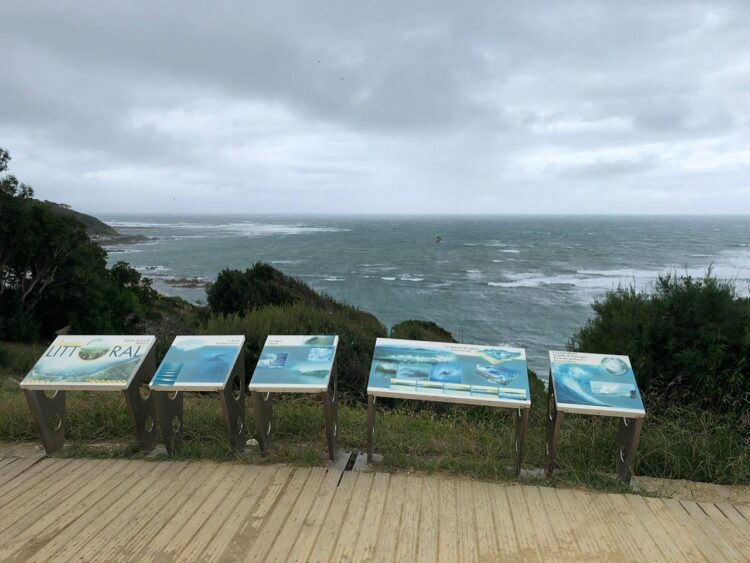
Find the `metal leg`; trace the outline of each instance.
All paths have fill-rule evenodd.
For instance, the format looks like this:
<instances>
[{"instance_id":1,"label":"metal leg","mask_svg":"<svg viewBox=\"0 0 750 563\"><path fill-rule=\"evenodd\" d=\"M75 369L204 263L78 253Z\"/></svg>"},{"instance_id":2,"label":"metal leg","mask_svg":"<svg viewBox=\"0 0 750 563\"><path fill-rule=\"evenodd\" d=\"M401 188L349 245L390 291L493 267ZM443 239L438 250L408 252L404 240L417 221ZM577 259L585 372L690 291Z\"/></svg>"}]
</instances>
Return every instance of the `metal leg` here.
<instances>
[{"instance_id":1,"label":"metal leg","mask_svg":"<svg viewBox=\"0 0 750 563\"><path fill-rule=\"evenodd\" d=\"M373 459L373 445L375 430L375 407L376 397L373 395L368 395L367 433L367 462L371 463Z\"/></svg>"},{"instance_id":2,"label":"metal leg","mask_svg":"<svg viewBox=\"0 0 750 563\"><path fill-rule=\"evenodd\" d=\"M547 478L551 478L555 469L560 430L564 413L557 411L551 372L548 387L547 410L547 427L546 448L547 452L546 463L546 474Z\"/></svg>"},{"instance_id":3,"label":"metal leg","mask_svg":"<svg viewBox=\"0 0 750 563\"><path fill-rule=\"evenodd\" d=\"M164 444L168 454L172 455L181 443L183 431L183 393L176 391L169 392L165 391L154 392Z\"/></svg>"},{"instance_id":4,"label":"metal leg","mask_svg":"<svg viewBox=\"0 0 750 563\"><path fill-rule=\"evenodd\" d=\"M618 476L624 483L629 483L633 475L633 468L636 456L641 430L643 423L643 418L621 418L619 423L618 440L618 458L617 462L618 470Z\"/></svg>"},{"instance_id":5,"label":"metal leg","mask_svg":"<svg viewBox=\"0 0 750 563\"><path fill-rule=\"evenodd\" d=\"M123 393L134 421L136 434L142 451L152 451L156 445L156 424L157 416L156 403L153 392L148 388L148 384L155 371L155 352L152 348L137 373Z\"/></svg>"},{"instance_id":6,"label":"metal leg","mask_svg":"<svg viewBox=\"0 0 750 563\"><path fill-rule=\"evenodd\" d=\"M525 439L527 431L529 414L529 408L519 408L514 410L515 425L516 431L514 447L515 461L514 470L516 477L520 476L524 458L525 450Z\"/></svg>"},{"instance_id":7,"label":"metal leg","mask_svg":"<svg viewBox=\"0 0 750 563\"><path fill-rule=\"evenodd\" d=\"M261 454L266 454L270 450L272 417L272 397L271 393L265 392L256 392L252 393L255 414L256 428L256 434Z\"/></svg>"},{"instance_id":8,"label":"metal leg","mask_svg":"<svg viewBox=\"0 0 750 563\"><path fill-rule=\"evenodd\" d=\"M52 395L48 396L45 391L24 389L24 393L40 434L46 453L50 454L63 447L65 439L65 392L60 390L51 391Z\"/></svg>"},{"instance_id":9,"label":"metal leg","mask_svg":"<svg viewBox=\"0 0 750 563\"><path fill-rule=\"evenodd\" d=\"M336 459L336 453L337 445L336 441L337 435L338 416L337 409L337 381L335 370L332 373L328 389L322 394L324 411L326 434L328 449L329 459L333 461Z\"/></svg>"},{"instance_id":10,"label":"metal leg","mask_svg":"<svg viewBox=\"0 0 750 563\"><path fill-rule=\"evenodd\" d=\"M231 448L236 452L243 452L246 440L245 435L245 383L244 354L241 353L225 388L220 391L220 399L225 420L226 427Z\"/></svg>"}]
</instances>

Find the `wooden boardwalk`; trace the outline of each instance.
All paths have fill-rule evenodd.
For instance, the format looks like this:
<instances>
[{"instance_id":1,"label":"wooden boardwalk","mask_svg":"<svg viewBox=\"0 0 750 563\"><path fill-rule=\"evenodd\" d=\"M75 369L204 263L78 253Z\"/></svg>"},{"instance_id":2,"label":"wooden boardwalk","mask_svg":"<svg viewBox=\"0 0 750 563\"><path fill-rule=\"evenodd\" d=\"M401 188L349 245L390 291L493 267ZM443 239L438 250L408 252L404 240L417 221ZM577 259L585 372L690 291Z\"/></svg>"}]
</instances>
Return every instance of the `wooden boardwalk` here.
<instances>
[{"instance_id":1,"label":"wooden boardwalk","mask_svg":"<svg viewBox=\"0 0 750 563\"><path fill-rule=\"evenodd\" d=\"M591 493L534 486L497 484L432 476L417 476L380 473L222 463L116 460L32 458L0 460L0 560L69 561L366 561L517 561L521 560L744 561L750 559L750 505L700 503L626 495Z\"/></svg>"}]
</instances>

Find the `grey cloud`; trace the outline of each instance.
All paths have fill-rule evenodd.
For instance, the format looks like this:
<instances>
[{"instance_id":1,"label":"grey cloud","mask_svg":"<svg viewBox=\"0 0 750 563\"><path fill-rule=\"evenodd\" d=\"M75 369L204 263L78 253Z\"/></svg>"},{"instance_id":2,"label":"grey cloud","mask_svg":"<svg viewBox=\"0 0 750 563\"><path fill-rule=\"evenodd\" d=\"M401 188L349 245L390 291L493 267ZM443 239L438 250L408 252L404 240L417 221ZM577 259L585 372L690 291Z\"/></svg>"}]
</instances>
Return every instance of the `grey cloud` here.
<instances>
[{"instance_id":1,"label":"grey cloud","mask_svg":"<svg viewBox=\"0 0 750 563\"><path fill-rule=\"evenodd\" d=\"M711 177L722 183L735 211L750 211L742 192L747 186L740 163L750 148L747 41L750 32L750 7L741 1L676 3L666 0L640 4L586 0L556 4L544 2L390 2L367 5L339 2L120 3L92 1L69 3L5 1L0 24L0 49L9 55L0 78L0 143L14 154L14 171L47 196L104 210L112 200L104 195L124 189L152 197L162 189L187 195L174 211L201 211L209 200L237 211L230 201L245 190L266 211L309 209L317 190L335 194L335 212L360 210L362 201L374 200L372 211L390 211L392 204L378 203L372 191L384 198L421 198L434 212L470 211L508 210L508 200L521 184L531 196L512 211L532 212L527 202L551 202L569 195L571 182L631 183L679 189L700 178L708 187L695 211L723 210L725 204L711 206ZM583 187L586 206L608 208L608 190Z\"/></svg>"}]
</instances>

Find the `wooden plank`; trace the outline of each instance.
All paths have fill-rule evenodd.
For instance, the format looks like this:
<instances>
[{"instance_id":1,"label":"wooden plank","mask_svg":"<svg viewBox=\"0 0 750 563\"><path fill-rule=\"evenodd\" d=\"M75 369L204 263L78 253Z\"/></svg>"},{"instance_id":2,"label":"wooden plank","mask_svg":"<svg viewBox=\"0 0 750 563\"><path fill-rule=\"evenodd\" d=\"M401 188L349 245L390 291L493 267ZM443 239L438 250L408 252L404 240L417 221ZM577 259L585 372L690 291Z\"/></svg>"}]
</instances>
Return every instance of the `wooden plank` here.
<instances>
[{"instance_id":1,"label":"wooden plank","mask_svg":"<svg viewBox=\"0 0 750 563\"><path fill-rule=\"evenodd\" d=\"M722 533L726 540L736 547L739 552L745 554L750 559L750 526L743 526L739 529L714 503L705 503L699 502L699 506L707 516L716 526Z\"/></svg>"},{"instance_id":2,"label":"wooden plank","mask_svg":"<svg viewBox=\"0 0 750 563\"><path fill-rule=\"evenodd\" d=\"M340 531L343 527L347 511L351 503L351 497L357 484L358 478L363 473L357 472L345 472L342 476L339 484L334 493L323 525L317 537L307 560L319 563L330 560L335 548Z\"/></svg>"},{"instance_id":3,"label":"wooden plank","mask_svg":"<svg viewBox=\"0 0 750 563\"><path fill-rule=\"evenodd\" d=\"M0 560L6 560L10 558L26 559L43 546L53 537L96 503L131 474L143 466L144 462L131 462L123 460L115 460L111 465L75 489L75 493L58 503L54 500L39 507L14 523L6 532L13 537L12 541L0 547Z\"/></svg>"},{"instance_id":4,"label":"wooden plank","mask_svg":"<svg viewBox=\"0 0 750 563\"><path fill-rule=\"evenodd\" d=\"M295 544L308 516L313 509L314 503L320 492L326 477L326 470L322 468L312 468L308 470L309 474L302 490L293 505L292 509L278 535L279 541L274 542L264 560L269 561L288 561L290 553Z\"/></svg>"},{"instance_id":5,"label":"wooden plank","mask_svg":"<svg viewBox=\"0 0 750 563\"><path fill-rule=\"evenodd\" d=\"M591 544L592 538L590 527L574 527L575 520L570 515L565 513L564 507L558 498L556 490L549 487L537 487L538 503L537 509L547 515L557 543L559 553L565 557L580 560L594 555L597 551ZM601 552L602 557L607 552Z\"/></svg>"},{"instance_id":6,"label":"wooden plank","mask_svg":"<svg viewBox=\"0 0 750 563\"><path fill-rule=\"evenodd\" d=\"M590 539L595 555L600 553L604 554L611 553L614 560L623 560L636 558L638 553L627 546L623 547L621 538L623 531L615 526L611 520L607 518L608 514L600 513L601 507L595 504L596 493L556 489L555 492L573 521L577 523L576 530Z\"/></svg>"},{"instance_id":7,"label":"wooden plank","mask_svg":"<svg viewBox=\"0 0 750 563\"><path fill-rule=\"evenodd\" d=\"M488 485L484 483L476 482L471 482L471 499L470 504L474 505L476 523L477 545L478 556L480 561L490 561L497 560L499 556L491 498Z\"/></svg>"},{"instance_id":8,"label":"wooden plank","mask_svg":"<svg viewBox=\"0 0 750 563\"><path fill-rule=\"evenodd\" d=\"M36 454L23 458L11 458L12 462L5 466L0 474L0 483L9 480L9 475L17 475L27 470L41 461L48 460L45 454Z\"/></svg>"},{"instance_id":9,"label":"wooden plank","mask_svg":"<svg viewBox=\"0 0 750 563\"><path fill-rule=\"evenodd\" d=\"M565 556L565 553L559 547L554 529L541 500L541 496L539 491L539 487L533 486L523 486L521 489L533 523L533 531L544 554L554 554L558 556Z\"/></svg>"},{"instance_id":10,"label":"wooden plank","mask_svg":"<svg viewBox=\"0 0 750 563\"><path fill-rule=\"evenodd\" d=\"M741 560L741 556L738 550L724 536L716 523L711 520L695 501L679 501L679 502L701 530L723 555L726 558L730 558L734 560Z\"/></svg>"},{"instance_id":11,"label":"wooden plank","mask_svg":"<svg viewBox=\"0 0 750 563\"><path fill-rule=\"evenodd\" d=\"M399 530L399 536L395 560L400 561L408 561L412 562L416 560L419 542L420 510L421 493L423 488L423 479L419 477L406 477L406 491L405 502L402 513L401 524Z\"/></svg>"},{"instance_id":12,"label":"wooden plank","mask_svg":"<svg viewBox=\"0 0 750 563\"><path fill-rule=\"evenodd\" d=\"M750 505L734 504L733 503L733 507L747 520L750 521Z\"/></svg>"},{"instance_id":13,"label":"wooden plank","mask_svg":"<svg viewBox=\"0 0 750 563\"><path fill-rule=\"evenodd\" d=\"M456 483L456 503L458 530L458 540L457 547L461 558L466 561L477 561L479 560L475 510L472 501L471 482L466 480L461 480Z\"/></svg>"},{"instance_id":14,"label":"wooden plank","mask_svg":"<svg viewBox=\"0 0 750 563\"><path fill-rule=\"evenodd\" d=\"M175 495L174 501L175 507L164 507L167 513L158 520L154 519L149 526L145 527L125 546L124 554L131 560L145 561L170 559L166 549L169 544L180 532L190 519L210 498L216 488L230 473L234 466L227 464L210 463L200 465L200 484L188 495L183 494L181 490L179 496Z\"/></svg>"},{"instance_id":15,"label":"wooden plank","mask_svg":"<svg viewBox=\"0 0 750 563\"><path fill-rule=\"evenodd\" d=\"M498 493L507 495L506 519L509 515L512 520L516 546L510 554L529 560L542 558L544 554L541 545L537 539L533 529L535 522L527 507L523 493L523 487L518 485L504 487L498 487Z\"/></svg>"},{"instance_id":16,"label":"wooden plank","mask_svg":"<svg viewBox=\"0 0 750 563\"><path fill-rule=\"evenodd\" d=\"M360 473L349 498L349 504L335 545L331 551L324 560L348 562L353 561L353 553L358 540L361 526L367 526L367 518L373 518L373 514L368 510L367 503L374 480L374 475L370 473Z\"/></svg>"},{"instance_id":17,"label":"wooden plank","mask_svg":"<svg viewBox=\"0 0 750 563\"><path fill-rule=\"evenodd\" d=\"M416 560L431 563L437 560L439 555L438 535L440 522L439 521L440 510L439 483L439 479L432 477L425 477L422 482L419 523L419 540L417 556Z\"/></svg>"},{"instance_id":18,"label":"wooden plank","mask_svg":"<svg viewBox=\"0 0 750 563\"><path fill-rule=\"evenodd\" d=\"M290 556L290 561L307 561L314 546L317 538L323 527L328 524L328 512L332 501L337 491L339 483L342 477L342 471L329 469L319 492L299 534Z\"/></svg>"},{"instance_id":19,"label":"wooden plank","mask_svg":"<svg viewBox=\"0 0 750 563\"><path fill-rule=\"evenodd\" d=\"M634 518L637 520L641 528L645 530L659 547L667 560L678 562L685 561L689 556L686 550L677 542L673 538L672 534L665 534L662 526L659 520L656 516L649 508L640 496L632 494L621 495L621 497L629 506Z\"/></svg>"},{"instance_id":20,"label":"wooden plank","mask_svg":"<svg viewBox=\"0 0 750 563\"><path fill-rule=\"evenodd\" d=\"M228 466L228 471L223 479L217 482L216 486L210 490L202 503L189 516L187 520L178 528L171 532L167 531L159 532L164 534L166 542L161 550L153 556L160 560L172 560L195 538L203 534L202 526L209 520L214 518L213 514L233 491L239 486L246 471L245 467L233 464Z\"/></svg>"},{"instance_id":21,"label":"wooden plank","mask_svg":"<svg viewBox=\"0 0 750 563\"><path fill-rule=\"evenodd\" d=\"M607 518L615 532L619 535L620 544L632 550L637 558L641 560L669 560L669 552L661 549L660 545L653 540L647 529L643 527L637 514L634 514L623 495L617 494L600 494L594 496L604 511L601 518Z\"/></svg>"},{"instance_id":22,"label":"wooden plank","mask_svg":"<svg viewBox=\"0 0 750 563\"><path fill-rule=\"evenodd\" d=\"M242 470L231 491L225 497L223 501L205 523L198 534L193 536L175 558L176 560L192 561L200 559L206 561L209 557L209 547L217 534L226 525L233 526L227 520L232 517L240 504L245 503L245 510L252 508L253 498L257 497L258 491L254 497L248 497L248 491L254 488L262 475L272 475L274 470L261 467L241 466ZM235 522L240 518L236 517Z\"/></svg>"},{"instance_id":23,"label":"wooden plank","mask_svg":"<svg viewBox=\"0 0 750 563\"><path fill-rule=\"evenodd\" d=\"M287 466L280 466L274 475L268 487L261 491L261 495L253 507L240 522L240 526L225 548L219 559L221 561L236 561L245 557L264 525L266 518L272 511L278 502L281 495L285 490L294 473L294 469Z\"/></svg>"},{"instance_id":24,"label":"wooden plank","mask_svg":"<svg viewBox=\"0 0 750 563\"><path fill-rule=\"evenodd\" d=\"M76 487L108 466L108 462L100 460L95 461L87 460L74 460L63 469L55 473L54 478L50 478L34 487L27 489L4 507L3 513L0 517L0 531L7 529L10 525L38 507L55 498L54 502L60 502L75 491ZM0 532L0 538L4 534Z\"/></svg>"},{"instance_id":25,"label":"wooden plank","mask_svg":"<svg viewBox=\"0 0 750 563\"><path fill-rule=\"evenodd\" d=\"M4 482L3 481L2 476L2 469L6 466L14 462L20 458L9 457L8 458L4 458L0 459L0 483Z\"/></svg>"},{"instance_id":26,"label":"wooden plank","mask_svg":"<svg viewBox=\"0 0 750 563\"><path fill-rule=\"evenodd\" d=\"M94 560L93 555L99 550L111 548L122 528L119 521L124 513L138 506L139 501L144 502L150 499L147 492L152 489L154 482L153 476L162 473L166 473L172 464L168 463L155 463L153 469L149 467L144 471L144 475L110 505L105 508L94 506L91 511L100 514L86 526L81 529L75 526L77 533L69 536L66 531L63 537L68 541L56 538L53 544L57 546L54 559L58 561Z\"/></svg>"},{"instance_id":27,"label":"wooden plank","mask_svg":"<svg viewBox=\"0 0 750 563\"><path fill-rule=\"evenodd\" d=\"M458 561L458 519L456 501L456 485L453 480L445 479L441 479L439 485L439 501L437 513L434 517L434 522L439 522L438 531L438 561Z\"/></svg>"},{"instance_id":28,"label":"wooden plank","mask_svg":"<svg viewBox=\"0 0 750 563\"><path fill-rule=\"evenodd\" d=\"M626 560L639 561L647 559L650 554L649 547L653 550L652 546L645 546L640 543L640 539L630 531L629 512L626 507L613 505L610 499L610 494L578 493L574 496L586 495L589 500L587 508L587 516L594 522L600 522L611 538L612 543L620 548Z\"/></svg>"},{"instance_id":29,"label":"wooden plank","mask_svg":"<svg viewBox=\"0 0 750 563\"><path fill-rule=\"evenodd\" d=\"M491 484L486 485L491 502L491 506L493 511L493 519L495 523L498 551L502 559L507 559L511 557L517 556L522 559L530 556L530 552L521 552L521 546L516 532L511 509L507 495L507 491L508 487L503 487Z\"/></svg>"},{"instance_id":30,"label":"wooden plank","mask_svg":"<svg viewBox=\"0 0 750 563\"><path fill-rule=\"evenodd\" d=\"M242 548L243 560L248 561L267 561L267 556L271 550L294 506L307 483L312 471L306 468L296 468L271 511L256 536L243 536L240 540L243 544Z\"/></svg>"},{"instance_id":31,"label":"wooden plank","mask_svg":"<svg viewBox=\"0 0 750 563\"><path fill-rule=\"evenodd\" d=\"M157 471L151 471L130 491L118 501L117 507L105 529L101 531L82 549L88 559L107 560L118 557L125 558L131 553L140 548L145 541L144 537L152 537L206 479L203 464L195 463L169 461Z\"/></svg>"},{"instance_id":32,"label":"wooden plank","mask_svg":"<svg viewBox=\"0 0 750 563\"><path fill-rule=\"evenodd\" d=\"M658 523L658 528L663 530L671 536L674 544L678 546L679 553L683 554L684 560L700 560L706 557L697 546L695 536L692 532L691 527L684 522L676 519L672 512L668 507L666 503L674 503L675 501L667 499L642 497L643 504L653 513Z\"/></svg>"},{"instance_id":33,"label":"wooden plank","mask_svg":"<svg viewBox=\"0 0 750 563\"><path fill-rule=\"evenodd\" d=\"M150 483L150 477L152 473L165 470L167 464L157 463L147 463L142 470L137 470L127 478L120 481L117 487L73 522L59 532L41 549L34 554L31 561L58 561L75 558L80 553L79 548L87 542L91 537L97 537L99 530L106 528L113 516L120 513L123 497L138 491L138 487L146 488Z\"/></svg>"},{"instance_id":34,"label":"wooden plank","mask_svg":"<svg viewBox=\"0 0 750 563\"><path fill-rule=\"evenodd\" d=\"M664 500L664 505L670 512L673 518L684 526L693 537L696 546L708 561L721 561L727 558L722 554L705 534L698 521L693 519L678 501L670 500Z\"/></svg>"},{"instance_id":35,"label":"wooden plank","mask_svg":"<svg viewBox=\"0 0 750 563\"><path fill-rule=\"evenodd\" d=\"M4 482L0 487L0 496L6 505L12 500L27 490L35 486L47 479L49 475L51 475L73 461L68 459L45 459L25 470L21 467L17 468L13 470L13 477Z\"/></svg>"},{"instance_id":36,"label":"wooden plank","mask_svg":"<svg viewBox=\"0 0 750 563\"><path fill-rule=\"evenodd\" d=\"M386 473L375 473L369 495L366 501L366 512L365 521L356 540L356 544L352 559L354 561L360 561L373 560L380 530L382 525L383 515L386 504L388 501L388 492L391 476Z\"/></svg>"},{"instance_id":37,"label":"wooden plank","mask_svg":"<svg viewBox=\"0 0 750 563\"><path fill-rule=\"evenodd\" d=\"M390 477L386 503L384 508L375 550L374 557L366 560L374 560L382 562L391 562L395 560L395 554L400 535L401 517L406 496L406 488L407 480L405 475L394 474ZM363 525L370 526L368 519Z\"/></svg>"},{"instance_id":38,"label":"wooden plank","mask_svg":"<svg viewBox=\"0 0 750 563\"><path fill-rule=\"evenodd\" d=\"M750 536L750 522L737 510L736 506L730 503L716 503L716 507L736 526L741 530L746 530Z\"/></svg>"}]
</instances>

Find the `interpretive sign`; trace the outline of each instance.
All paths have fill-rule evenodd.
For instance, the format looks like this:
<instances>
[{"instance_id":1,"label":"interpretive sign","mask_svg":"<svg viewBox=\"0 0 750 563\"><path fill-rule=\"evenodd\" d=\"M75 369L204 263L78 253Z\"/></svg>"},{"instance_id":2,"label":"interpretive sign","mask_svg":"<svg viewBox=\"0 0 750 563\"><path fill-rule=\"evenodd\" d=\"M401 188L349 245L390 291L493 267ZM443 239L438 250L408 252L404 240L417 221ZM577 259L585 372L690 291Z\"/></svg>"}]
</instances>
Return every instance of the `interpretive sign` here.
<instances>
[{"instance_id":1,"label":"interpretive sign","mask_svg":"<svg viewBox=\"0 0 750 563\"><path fill-rule=\"evenodd\" d=\"M245 402L244 335L201 336L177 336L165 356L149 386L155 393L164 443L168 453L172 454L181 442L184 416L184 391L218 392L230 444L235 451L243 451L245 444Z\"/></svg>"},{"instance_id":2,"label":"interpretive sign","mask_svg":"<svg viewBox=\"0 0 750 563\"><path fill-rule=\"evenodd\" d=\"M268 336L249 386L249 391L298 392L324 392L328 387L338 344L338 336L331 335L319 336Z\"/></svg>"},{"instance_id":3,"label":"interpretive sign","mask_svg":"<svg viewBox=\"0 0 750 563\"><path fill-rule=\"evenodd\" d=\"M154 336L59 335L33 367L20 384L23 390L47 453L51 453L64 446L65 434L65 391L122 391L134 421L135 429L142 450L149 451L155 447L155 431L156 411L154 402L148 392L141 394L141 388L145 388L155 371Z\"/></svg>"},{"instance_id":4,"label":"interpretive sign","mask_svg":"<svg viewBox=\"0 0 750 563\"><path fill-rule=\"evenodd\" d=\"M550 369L547 405L548 418L547 429L547 450L546 471L549 478L554 472L563 413L572 413L620 417L618 436L618 477L627 484L631 478L645 410L629 358L622 355L550 351Z\"/></svg>"},{"instance_id":5,"label":"interpretive sign","mask_svg":"<svg viewBox=\"0 0 750 563\"><path fill-rule=\"evenodd\" d=\"M628 356L553 351L549 351L550 364L557 409L564 412L572 412L598 415L636 417L645 417L645 411Z\"/></svg>"},{"instance_id":6,"label":"interpretive sign","mask_svg":"<svg viewBox=\"0 0 750 563\"><path fill-rule=\"evenodd\" d=\"M480 404L511 407L530 406L530 395L525 350L520 348L401 340L377 338L369 379L368 394L376 396Z\"/></svg>"},{"instance_id":7,"label":"interpretive sign","mask_svg":"<svg viewBox=\"0 0 750 563\"><path fill-rule=\"evenodd\" d=\"M335 335L270 335L267 339L258 361L248 389L253 395L257 439L262 453L268 453L271 443L272 399L273 394L282 392L303 393L320 393L322 397L329 459L336 460L337 415L337 396L336 355L339 338Z\"/></svg>"},{"instance_id":8,"label":"interpretive sign","mask_svg":"<svg viewBox=\"0 0 750 563\"><path fill-rule=\"evenodd\" d=\"M109 390L126 388L140 367L155 341L154 336L58 336L21 382L21 387L28 389L89 390Z\"/></svg>"},{"instance_id":9,"label":"interpretive sign","mask_svg":"<svg viewBox=\"0 0 750 563\"><path fill-rule=\"evenodd\" d=\"M215 391L224 387L244 345L245 336L177 336L160 365L150 385L152 389L160 391Z\"/></svg>"},{"instance_id":10,"label":"interpretive sign","mask_svg":"<svg viewBox=\"0 0 750 563\"><path fill-rule=\"evenodd\" d=\"M404 340L377 338L368 384L368 461L372 461L375 426L375 404L377 397L385 397L473 404L513 409L516 422L515 453L515 474L520 474L524 453L524 444L531 402L525 349L512 347Z\"/></svg>"}]
</instances>

